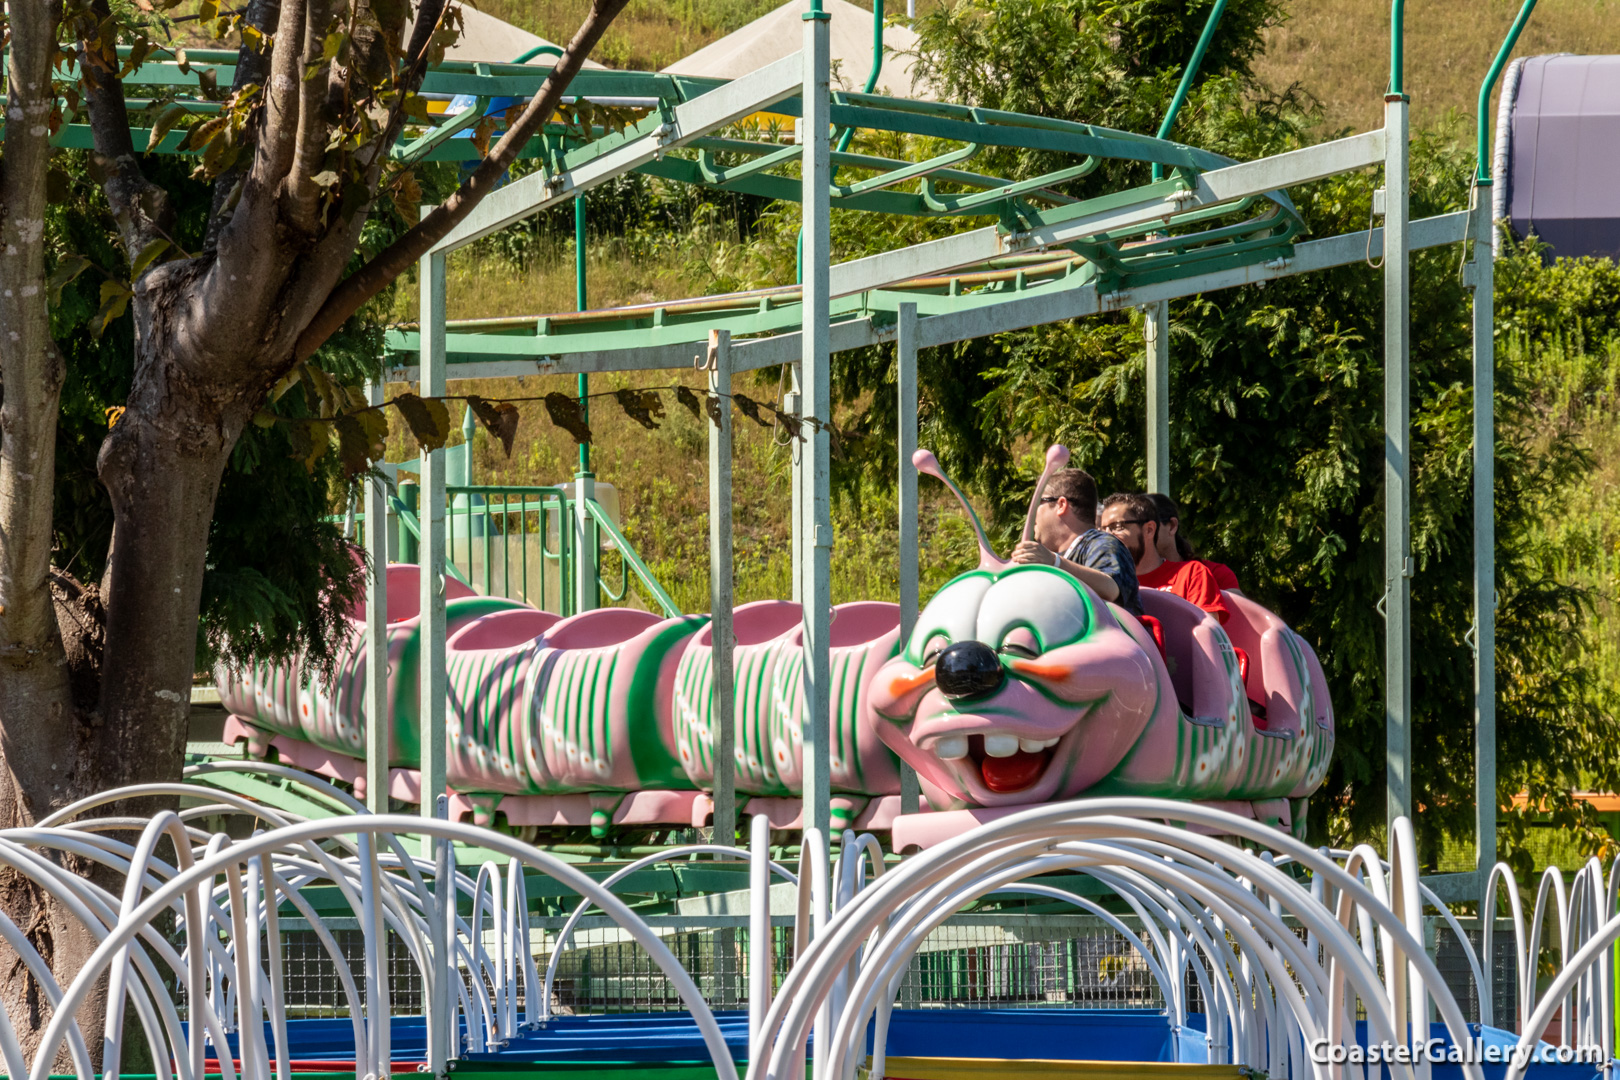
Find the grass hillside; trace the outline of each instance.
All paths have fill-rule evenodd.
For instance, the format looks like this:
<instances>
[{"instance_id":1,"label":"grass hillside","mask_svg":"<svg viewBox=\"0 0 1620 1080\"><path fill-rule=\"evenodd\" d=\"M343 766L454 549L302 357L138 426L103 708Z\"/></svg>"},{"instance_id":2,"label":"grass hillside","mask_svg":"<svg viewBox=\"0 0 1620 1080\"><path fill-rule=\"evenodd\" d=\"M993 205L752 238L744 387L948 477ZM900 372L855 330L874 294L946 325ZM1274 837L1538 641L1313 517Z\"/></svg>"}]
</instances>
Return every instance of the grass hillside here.
<instances>
[{"instance_id":1,"label":"grass hillside","mask_svg":"<svg viewBox=\"0 0 1620 1080\"><path fill-rule=\"evenodd\" d=\"M678 412L656 432L643 431L607 402L594 408L595 471L620 489L629 537L685 609L707 608L706 448L700 425ZM1297 84L1321 103L1329 129L1377 126L1388 65L1388 7L1385 0L1295 0L1289 21L1272 31L1256 71L1273 89ZM1407 86L1413 100L1413 128L1433 125L1453 110L1472 118L1479 82L1518 8L1511 0L1482 0L1478 3L1410 5L1407 14ZM590 301L595 308L720 291L703 253L738 239L733 228L702 220L662 235L593 235L589 252ZM448 266L448 308L451 319L571 311L574 299L572 238L544 232L519 263L503 259L480 246L457 253ZM745 423L739 425L736 474L740 601L788 594L788 452L770 434ZM631 0L596 55L614 66L655 70L770 11L775 0ZM893 508L876 477L873 496L839 507L835 599L894 598ZM1573 553L1609 552L1620 530L1600 525L1612 515L1619 522L1620 445L1611 393L1586 408L1548 407L1582 433L1596 465L1591 490L1574 518L1592 526L1564 537ZM1620 0L1542 0L1516 53L1620 51ZM568 436L529 408L511 461L477 434L477 482L556 483L571 477L576 450ZM925 590L972 560L971 542L953 508L925 483ZM553 40L568 40L589 0L480 0L480 9ZM1596 630L1620 653L1620 625L1609 600L1616 591L1612 556L1604 554L1587 584L1599 598ZM593 379L593 390L669 384L669 372ZM574 389L572 377L523 379L523 396ZM394 317L415 319L416 289L400 288ZM509 384L466 388L492 397L515 392ZM775 386L747 388L754 396L773 397ZM390 458L411 452L401 443ZM1590 568L1591 557L1571 561Z\"/></svg>"},{"instance_id":2,"label":"grass hillside","mask_svg":"<svg viewBox=\"0 0 1620 1080\"><path fill-rule=\"evenodd\" d=\"M1261 77L1276 89L1297 84L1320 101L1330 127L1363 130L1379 125L1389 65L1389 0L1293 0L1289 21L1268 34L1268 50L1256 66ZM1413 127L1432 124L1451 110L1473 117L1480 82L1518 10L1520 0L1452 0L1448 2L1409 5L1406 10L1406 84L1413 102ZM773 9L780 0L632 0L605 36L594 58L614 67L657 71ZM1540 0L1515 52L1518 56L1552 52L1620 53L1620 0ZM566 43L588 10L590 0L478 0L478 9L552 40ZM919 0L919 9L940 0ZM870 9L870 0L854 0Z\"/></svg>"},{"instance_id":3,"label":"grass hillside","mask_svg":"<svg viewBox=\"0 0 1620 1080\"><path fill-rule=\"evenodd\" d=\"M1268 34L1268 50L1255 67L1265 81L1277 89L1296 83L1320 101L1330 126L1364 130L1379 126L1389 69L1389 3L1384 0L1293 0L1291 19ZM1405 83L1412 102L1412 127L1430 126L1452 110L1474 117L1480 83L1518 11L1519 0L1454 0L1448 3L1409 4L1405 11ZM1592 54L1620 53L1620 4L1612 0L1540 0L1514 52L1522 56L1556 52Z\"/></svg>"}]
</instances>

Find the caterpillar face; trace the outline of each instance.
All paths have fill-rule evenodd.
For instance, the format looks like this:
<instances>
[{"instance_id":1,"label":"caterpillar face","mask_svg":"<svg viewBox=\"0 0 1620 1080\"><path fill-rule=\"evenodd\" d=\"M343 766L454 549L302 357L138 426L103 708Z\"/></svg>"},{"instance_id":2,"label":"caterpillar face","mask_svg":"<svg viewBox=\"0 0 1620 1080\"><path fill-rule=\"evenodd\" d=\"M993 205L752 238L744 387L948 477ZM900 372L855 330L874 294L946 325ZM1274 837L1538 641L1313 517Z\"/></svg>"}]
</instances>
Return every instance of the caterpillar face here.
<instances>
[{"instance_id":1,"label":"caterpillar face","mask_svg":"<svg viewBox=\"0 0 1620 1080\"><path fill-rule=\"evenodd\" d=\"M1161 691L1152 664L1102 600L1069 574L1050 567L1020 565L998 570L980 569L960 576L944 586L923 611L902 653L877 673L870 694L881 740L917 770L935 807L1019 805L1069 797L1096 783L1124 756L1156 709Z\"/></svg>"}]
</instances>

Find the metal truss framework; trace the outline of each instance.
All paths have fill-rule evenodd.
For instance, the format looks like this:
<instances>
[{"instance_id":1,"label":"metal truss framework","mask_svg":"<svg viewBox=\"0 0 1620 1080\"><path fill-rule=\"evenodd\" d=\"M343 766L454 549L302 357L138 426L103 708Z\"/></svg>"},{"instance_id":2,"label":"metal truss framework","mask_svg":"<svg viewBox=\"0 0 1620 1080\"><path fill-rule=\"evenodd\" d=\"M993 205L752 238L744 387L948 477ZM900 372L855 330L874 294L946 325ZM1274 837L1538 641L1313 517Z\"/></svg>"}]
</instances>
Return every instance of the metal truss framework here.
<instances>
[{"instance_id":1,"label":"metal truss framework","mask_svg":"<svg viewBox=\"0 0 1620 1080\"><path fill-rule=\"evenodd\" d=\"M1168 179L1088 202L1052 200L1040 208L988 186L981 194L999 197L998 224L828 267L826 209L841 194L889 194L896 203L862 209L917 212L889 187L916 182L922 201L950 211L927 181L958 162L948 154L879 174L876 188L835 184L831 157L823 166L819 138L842 119L879 120L869 102L826 93L816 70L815 20L807 20L806 58L790 57L664 113L662 121L601 148L573 151L561 167L527 176L501 193L423 263L425 334L407 326L390 331L386 347L402 362L391 377L422 381L424 393L442 392L444 379L687 368L715 336L725 339L728 373L792 364L807 416L827 417L827 358L832 352L898 342L902 382L915 386L915 350L1134 306L1145 308L1150 339L1148 457L1157 488L1169 490L1168 349L1162 330L1168 300L1349 265L1383 249L1388 323L1399 330L1386 343L1386 483L1392 492L1386 532L1388 649L1386 665L1391 820L1410 811L1410 612L1408 320L1410 252L1490 235L1488 207L1409 222L1404 189L1408 152L1404 100L1390 102L1385 128L1255 162L1239 163L1140 136L1109 138L1064 131L1072 152L1162 162L1172 170ZM442 253L623 172L636 171L789 198L787 181L749 190L740 183L790 159L800 166L798 199L805 204L805 283L720 297L542 317L449 323L444 316ZM795 491L795 599L806 603L811 685L825 662L828 525L825 450L811 446L802 456ZM1381 165L1395 183L1379 228L1302 242L1287 187ZM1477 608L1478 867L1494 863L1494 638L1490 607ZM806 141L725 169L714 167L704 140L721 127L766 109L811 116L800 127ZM1492 442L1489 251L1476 245L1470 269L1475 292L1476 473L1489 476ZM1491 487L1487 481L1476 523L1476 592L1494 581ZM1482 882L1477 871L1435 880L1441 891L1474 896ZM916 523L901 517L901 565L916 566ZM889 116L928 116L941 107L882 99ZM713 520L729 521L730 491L711 492ZM698 164L671 159L679 147L699 147ZM902 438L900 461L909 461L915 434ZM981 140L1004 133L981 117ZM1035 131L1058 122L1021 118ZM914 618L917 599L909 596L903 618ZM825 744L807 730L812 749Z\"/></svg>"},{"instance_id":2,"label":"metal truss framework","mask_svg":"<svg viewBox=\"0 0 1620 1080\"><path fill-rule=\"evenodd\" d=\"M830 90L826 14L810 0L801 51L734 81L606 71L580 71L566 99L645 108L645 117L620 131L550 122L522 153L539 167L492 194L421 262L421 328L396 328L387 338L395 378L416 380L425 395L444 394L447 379L687 367L709 342L716 384L738 371L789 363L804 415L828 419L830 353L896 341L903 398L900 461L908 463L915 443L916 349L1134 306L1145 309L1148 344L1148 469L1155 488L1169 491L1167 300L1351 264L1381 248L1386 289L1386 590L1385 594L1389 820L1411 813L1409 343L1410 251L1489 237L1493 230L1483 162L1470 211L1409 221L1407 100L1402 90L1402 0L1393 0L1390 90L1384 128L1253 162L1238 163L1172 141L1048 118ZM445 319L445 256L482 236L632 172L803 203L805 280L799 285L692 301L557 316L450 324ZM1474 314L1476 871L1435 881L1443 889L1476 896L1495 857L1493 380L1491 244L1476 243L1467 269ZM827 834L825 737L830 519L825 431L806 441L794 484L795 598L806 604L808 824ZM391 153L404 162L469 160L479 155L466 129L499 98L530 98L550 71L541 66L450 62L431 70L422 87L428 97L467 95L475 105L411 131ZM833 207L893 214L995 218L995 224L831 267L829 221ZM1374 200L1383 228L1297 243L1304 226L1285 191L1293 185L1382 165L1387 185ZM154 106L176 101L198 115L219 111L203 83L231 84L237 53L193 51L185 66L155 53L134 67L124 84L148 89ZM444 597L440 575L421 576L428 655L423 665L424 791L444 789ZM442 563L445 536L443 452L423 455L420 547L425 563ZM905 136L931 156L909 162L833 150L828 134L833 127L876 129ZM1073 161L1042 175L1019 181L966 170L985 146L1015 148ZM1152 164L1154 181L1088 201L1061 190L1109 159ZM902 474L900 524L904 627L916 612L915 476ZM726 470L714 470L710 520L729 534L731 493ZM382 498L368 500L368 546L376 566L384 562ZM1484 99L1535 2L1527 0L1480 91ZM69 122L54 139L61 147L91 146L88 126ZM386 620L386 594L379 581L369 590L372 625ZM715 610L718 653L730 637L729 612ZM158 139L156 152L178 153L183 129ZM378 697L386 665L371 657ZM367 748L370 762L387 760L379 744ZM386 725L370 724L367 738L381 740ZM716 806L731 807L730 791L720 790Z\"/></svg>"}]
</instances>

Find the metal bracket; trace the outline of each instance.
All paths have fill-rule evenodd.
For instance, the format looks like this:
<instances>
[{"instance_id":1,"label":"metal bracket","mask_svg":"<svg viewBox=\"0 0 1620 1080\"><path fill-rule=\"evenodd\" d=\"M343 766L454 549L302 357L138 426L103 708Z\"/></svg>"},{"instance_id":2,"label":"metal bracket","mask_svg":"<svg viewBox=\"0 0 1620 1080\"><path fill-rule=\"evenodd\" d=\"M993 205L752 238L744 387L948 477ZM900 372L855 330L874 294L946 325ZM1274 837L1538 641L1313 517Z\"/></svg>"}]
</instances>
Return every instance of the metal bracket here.
<instances>
[{"instance_id":1,"label":"metal bracket","mask_svg":"<svg viewBox=\"0 0 1620 1080\"><path fill-rule=\"evenodd\" d=\"M1473 656L1478 657L1478 642L1477 638L1478 624L1473 622L1464 636L1464 642L1470 649Z\"/></svg>"},{"instance_id":2,"label":"metal bracket","mask_svg":"<svg viewBox=\"0 0 1620 1080\"><path fill-rule=\"evenodd\" d=\"M1470 261L1463 264L1462 271L1462 284L1467 288L1472 290L1478 287L1478 282L1477 265L1476 261Z\"/></svg>"},{"instance_id":3,"label":"metal bracket","mask_svg":"<svg viewBox=\"0 0 1620 1080\"><path fill-rule=\"evenodd\" d=\"M1387 204L1386 189L1382 187L1373 190L1372 209L1373 215L1377 217L1384 217L1387 213Z\"/></svg>"},{"instance_id":4,"label":"metal bracket","mask_svg":"<svg viewBox=\"0 0 1620 1080\"><path fill-rule=\"evenodd\" d=\"M1387 611L1387 602L1389 594L1387 589L1377 603L1375 609L1379 615L1387 621L1388 616Z\"/></svg>"}]
</instances>

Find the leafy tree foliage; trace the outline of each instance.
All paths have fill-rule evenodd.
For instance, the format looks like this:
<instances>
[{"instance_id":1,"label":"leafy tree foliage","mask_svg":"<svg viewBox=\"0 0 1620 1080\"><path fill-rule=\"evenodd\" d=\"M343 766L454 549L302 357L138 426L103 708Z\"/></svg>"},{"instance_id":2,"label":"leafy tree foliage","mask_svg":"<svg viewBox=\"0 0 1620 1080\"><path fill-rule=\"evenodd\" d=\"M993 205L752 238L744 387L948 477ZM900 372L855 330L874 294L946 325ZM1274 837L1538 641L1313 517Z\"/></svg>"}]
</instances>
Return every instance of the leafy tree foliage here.
<instances>
[{"instance_id":1,"label":"leafy tree foliage","mask_svg":"<svg viewBox=\"0 0 1620 1080\"><path fill-rule=\"evenodd\" d=\"M1209 556L1232 564L1246 588L1316 645L1331 682L1339 739L1331 773L1312 807L1312 836L1340 841L1381 835L1384 815L1383 542L1382 274L1361 265L1186 299L1171 304L1172 485L1191 536ZM1500 801L1526 789L1568 824L1591 826L1567 794L1580 782L1614 785L1615 705L1581 632L1590 597L1557 576L1558 554L1535 526L1541 497L1578 479L1588 462L1570 434L1539 431L1531 404L1545 389L1533 364L1502 359L1497 381L1498 747ZM1455 246L1413 256L1412 405L1416 800L1427 861L1471 836L1473 815L1472 598L1472 405L1469 303ZM1046 444L1063 441L1106 491L1144 488L1144 349L1140 314L1128 310L923 352L923 440L989 504L1005 545L1018 527ZM961 0L919 19L921 62L934 85L964 103L1048 114L1139 131L1155 130L1206 12L1163 3L1115 4L1090 0ZM1248 67L1279 7L1255 0L1231 6L1176 130L1177 139L1242 160L1287 151L1324 136L1303 101L1254 86ZM1590 267L1544 270L1538 254L1513 250L1499 266L1499 334L1548 334L1578 313L1595 331L1613 328L1615 279ZM892 358L876 350L839 357L839 391L859 416L840 475L853 491L864 474L892 475ZM1413 218L1466 208L1472 163L1460 128L1419 135L1413 146ZM1373 174L1340 176L1291 191L1313 237L1367 228ZM1119 166L1090 176L1074 194L1096 194L1147 179L1145 166ZM834 224L843 258L865 253L871 233L850 213ZM1001 163L1024 176L1052 167L1032 158Z\"/></svg>"}]
</instances>

